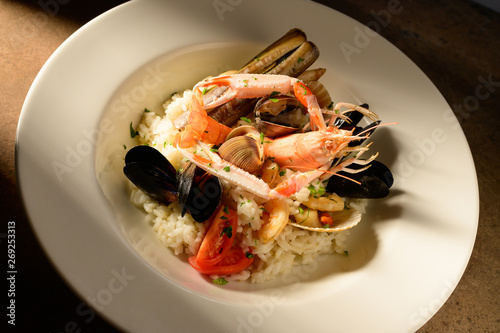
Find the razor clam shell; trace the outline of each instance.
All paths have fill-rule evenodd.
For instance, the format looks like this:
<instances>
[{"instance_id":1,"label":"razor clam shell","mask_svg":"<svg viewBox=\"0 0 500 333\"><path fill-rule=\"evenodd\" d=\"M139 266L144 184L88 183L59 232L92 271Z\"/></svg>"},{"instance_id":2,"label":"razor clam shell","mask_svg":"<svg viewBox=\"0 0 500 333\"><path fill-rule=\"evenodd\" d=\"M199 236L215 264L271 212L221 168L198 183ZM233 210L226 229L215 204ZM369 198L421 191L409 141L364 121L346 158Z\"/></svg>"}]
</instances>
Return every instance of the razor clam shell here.
<instances>
[{"instance_id":1,"label":"razor clam shell","mask_svg":"<svg viewBox=\"0 0 500 333\"><path fill-rule=\"evenodd\" d=\"M315 69L310 69L306 70L296 78L306 82L309 81L316 81L320 79L324 74L326 72L326 68L319 68Z\"/></svg>"},{"instance_id":2,"label":"razor clam shell","mask_svg":"<svg viewBox=\"0 0 500 333\"><path fill-rule=\"evenodd\" d=\"M273 68L266 72L266 74L278 74L287 75L292 77L296 77L300 75L316 61L319 56L319 51L315 44L308 41L303 43L285 59L279 63Z\"/></svg>"},{"instance_id":3,"label":"razor clam shell","mask_svg":"<svg viewBox=\"0 0 500 333\"><path fill-rule=\"evenodd\" d=\"M305 34L300 29L293 29L269 46L241 69L239 73L255 73L278 74L287 75L295 78L301 74L316 61L319 56L319 51L313 43L307 42ZM209 116L224 125L231 126L242 117L253 111L258 99L245 99L235 98L225 104L208 111Z\"/></svg>"},{"instance_id":4,"label":"razor clam shell","mask_svg":"<svg viewBox=\"0 0 500 333\"><path fill-rule=\"evenodd\" d=\"M324 86L323 84L318 81L305 81L305 82L312 92L316 97L319 105L320 107L325 109L330 107L331 109L333 102L330 95L328 91Z\"/></svg>"},{"instance_id":5,"label":"razor clam shell","mask_svg":"<svg viewBox=\"0 0 500 333\"><path fill-rule=\"evenodd\" d=\"M299 29L295 28L287 32L287 33L267 47L246 64L242 68L239 72L242 73L247 73L254 74L265 73L270 67L274 67L274 63L291 51L296 49L307 40L305 33Z\"/></svg>"},{"instance_id":6,"label":"razor clam shell","mask_svg":"<svg viewBox=\"0 0 500 333\"><path fill-rule=\"evenodd\" d=\"M357 210L353 208L335 212L330 212L335 222L337 221L334 226L327 228L317 228L305 226L301 225L297 223L288 223L292 226L306 230L318 232L338 232L349 229L357 225L361 220L362 214Z\"/></svg>"}]
</instances>

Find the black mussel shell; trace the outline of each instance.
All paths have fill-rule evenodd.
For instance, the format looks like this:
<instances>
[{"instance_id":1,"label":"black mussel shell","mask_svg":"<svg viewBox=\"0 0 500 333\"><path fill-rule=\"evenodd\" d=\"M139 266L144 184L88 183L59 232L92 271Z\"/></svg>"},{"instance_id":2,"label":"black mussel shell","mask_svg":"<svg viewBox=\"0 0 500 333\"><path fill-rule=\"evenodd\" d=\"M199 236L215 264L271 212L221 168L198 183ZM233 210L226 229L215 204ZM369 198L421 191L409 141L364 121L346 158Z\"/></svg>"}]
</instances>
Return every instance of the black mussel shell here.
<instances>
[{"instance_id":1,"label":"black mussel shell","mask_svg":"<svg viewBox=\"0 0 500 333\"><path fill-rule=\"evenodd\" d=\"M184 216L187 210L185 203L187 202L192 186L195 176L195 170L198 168L195 164L187 160L182 163L177 172L176 178L177 180L179 196L179 203L181 211L182 216Z\"/></svg>"},{"instance_id":2,"label":"black mussel shell","mask_svg":"<svg viewBox=\"0 0 500 333\"><path fill-rule=\"evenodd\" d=\"M350 121L349 122L343 119L339 118L336 119L334 123L335 126L341 129L349 129L357 125L361 120L364 116L363 114L358 111L354 110L352 111L346 112L344 115L348 117ZM369 105L365 103L360 105L360 106L364 108L369 109Z\"/></svg>"},{"instance_id":3,"label":"black mussel shell","mask_svg":"<svg viewBox=\"0 0 500 333\"><path fill-rule=\"evenodd\" d=\"M171 182L172 178L171 176L166 174L163 170L151 164L143 162L132 162L125 165L124 170L123 168L124 173L129 180L141 190L157 201L167 204L177 201L177 186Z\"/></svg>"},{"instance_id":4,"label":"black mussel shell","mask_svg":"<svg viewBox=\"0 0 500 333\"><path fill-rule=\"evenodd\" d=\"M140 145L132 148L128 151L125 157L125 165L135 162L141 162L149 164L154 166L158 168L164 172L166 176L171 177L171 183L175 184L176 169L172 165L165 156L156 149L150 146Z\"/></svg>"},{"instance_id":5,"label":"black mussel shell","mask_svg":"<svg viewBox=\"0 0 500 333\"><path fill-rule=\"evenodd\" d=\"M363 133L362 136L371 136L376 129L377 127L381 122L382 121L378 120L376 121L371 123L363 128L358 126L356 126L353 132L353 135L358 135L359 133ZM349 142L348 146L351 147L359 145L367 139L362 139L358 140Z\"/></svg>"},{"instance_id":6,"label":"black mussel shell","mask_svg":"<svg viewBox=\"0 0 500 333\"><path fill-rule=\"evenodd\" d=\"M140 189L154 199L158 201L166 204L177 201L177 192L176 170L164 156L157 150L148 146L137 146L130 149L125 156L125 166L123 170L126 177Z\"/></svg>"},{"instance_id":7,"label":"black mussel shell","mask_svg":"<svg viewBox=\"0 0 500 333\"><path fill-rule=\"evenodd\" d=\"M212 214L216 211L220 204L222 197L222 186L219 178L208 173L205 173L200 180L192 188L186 203L187 208L194 220L201 223L209 219Z\"/></svg>"},{"instance_id":8,"label":"black mussel shell","mask_svg":"<svg viewBox=\"0 0 500 333\"><path fill-rule=\"evenodd\" d=\"M219 206L222 198L222 185L219 178L206 172L202 169L198 167L191 162L187 161L182 164L178 171L177 176L179 187L179 202L183 216L188 210L194 220L201 223L209 219Z\"/></svg>"},{"instance_id":9,"label":"black mussel shell","mask_svg":"<svg viewBox=\"0 0 500 333\"><path fill-rule=\"evenodd\" d=\"M388 196L390 187L393 185L393 176L389 168L382 163L377 161L373 161L368 169L360 173L352 174L340 171L339 174L362 183L358 184L348 179L342 177L334 176L331 177L326 187L326 191L335 193L342 197L357 198L382 198ZM350 168L355 169L363 167L358 165L352 164Z\"/></svg>"}]
</instances>

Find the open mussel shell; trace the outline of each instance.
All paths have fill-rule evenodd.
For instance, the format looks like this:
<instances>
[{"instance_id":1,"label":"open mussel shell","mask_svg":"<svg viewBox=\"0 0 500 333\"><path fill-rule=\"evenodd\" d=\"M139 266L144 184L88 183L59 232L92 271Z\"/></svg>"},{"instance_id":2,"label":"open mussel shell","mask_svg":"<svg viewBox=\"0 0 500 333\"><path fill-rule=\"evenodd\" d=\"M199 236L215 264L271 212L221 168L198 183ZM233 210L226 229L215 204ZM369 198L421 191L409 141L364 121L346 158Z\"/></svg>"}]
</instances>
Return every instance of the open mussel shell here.
<instances>
[{"instance_id":1,"label":"open mussel shell","mask_svg":"<svg viewBox=\"0 0 500 333\"><path fill-rule=\"evenodd\" d=\"M136 146L129 150L125 157L125 164L123 171L127 178L142 191L146 193L155 200L167 204L177 201L177 193L176 170L164 156L160 152L153 148L148 146Z\"/></svg>"},{"instance_id":2,"label":"open mussel shell","mask_svg":"<svg viewBox=\"0 0 500 333\"><path fill-rule=\"evenodd\" d=\"M332 212L330 213L333 219L334 224L328 226L322 227L311 227L299 224L300 223L288 223L292 226L306 230L318 232L338 232L346 230L351 228L357 225L361 220L362 214L357 210L353 208L349 208L341 211Z\"/></svg>"},{"instance_id":3,"label":"open mussel shell","mask_svg":"<svg viewBox=\"0 0 500 333\"><path fill-rule=\"evenodd\" d=\"M189 212L195 221L200 223L209 219L219 206L222 198L222 185L218 177L212 175L206 172L189 161L185 161L178 170L177 176L179 195L179 203L183 217L186 212Z\"/></svg>"},{"instance_id":4,"label":"open mussel shell","mask_svg":"<svg viewBox=\"0 0 500 333\"><path fill-rule=\"evenodd\" d=\"M339 174L362 183L358 184L346 178L333 176L330 178L326 187L326 191L335 193L341 197L358 198L382 198L387 196L394 181L393 176L389 168L379 161L372 161L369 168L359 173L352 174L350 173L340 171ZM348 167L354 169L364 167L353 164Z\"/></svg>"},{"instance_id":5,"label":"open mussel shell","mask_svg":"<svg viewBox=\"0 0 500 333\"><path fill-rule=\"evenodd\" d=\"M165 156L156 149L149 146L143 145L132 147L128 152L125 157L125 165L135 162L142 162L150 164L155 166L164 171L167 175L171 175L175 180L176 170L172 165L165 157Z\"/></svg>"},{"instance_id":6,"label":"open mussel shell","mask_svg":"<svg viewBox=\"0 0 500 333\"><path fill-rule=\"evenodd\" d=\"M260 99L257 103L254 109L256 127L268 137L273 138L291 134L296 132L301 128L292 126L291 124L286 122L286 117L281 117L278 115L284 115L299 108L300 108L300 102L294 97L286 95L279 95L271 97L267 96Z\"/></svg>"},{"instance_id":7,"label":"open mussel shell","mask_svg":"<svg viewBox=\"0 0 500 333\"><path fill-rule=\"evenodd\" d=\"M188 210L195 221L200 222L206 221L218 207L221 201L222 193L222 185L217 177L207 173L190 162L183 163L177 172L170 163L159 151L154 148L147 146L136 146L128 151L125 157L125 165L123 169L125 175L135 186L155 200L164 204L169 204L175 202L179 202L183 217Z\"/></svg>"},{"instance_id":8,"label":"open mussel shell","mask_svg":"<svg viewBox=\"0 0 500 333\"><path fill-rule=\"evenodd\" d=\"M235 129L229 133L225 141L218 149L219 155L225 160L250 173L254 173L258 171L264 162L264 152L263 143L260 137L260 133L252 126L242 126Z\"/></svg>"},{"instance_id":9,"label":"open mussel shell","mask_svg":"<svg viewBox=\"0 0 500 333\"><path fill-rule=\"evenodd\" d=\"M181 215L184 216L187 210L186 203L188 200L189 194L193 184L194 178L194 174L196 169L196 165L187 160L181 164L177 172L176 177L177 182L178 186L179 205L181 210Z\"/></svg>"}]
</instances>

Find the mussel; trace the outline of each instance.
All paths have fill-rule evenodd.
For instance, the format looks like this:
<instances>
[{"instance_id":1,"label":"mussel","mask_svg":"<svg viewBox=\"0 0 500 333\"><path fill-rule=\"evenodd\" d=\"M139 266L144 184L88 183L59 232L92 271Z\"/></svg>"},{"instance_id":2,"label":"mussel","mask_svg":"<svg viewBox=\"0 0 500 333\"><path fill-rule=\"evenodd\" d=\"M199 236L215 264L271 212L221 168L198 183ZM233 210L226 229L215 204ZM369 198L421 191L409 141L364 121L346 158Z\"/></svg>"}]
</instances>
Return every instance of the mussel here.
<instances>
[{"instance_id":1,"label":"mussel","mask_svg":"<svg viewBox=\"0 0 500 333\"><path fill-rule=\"evenodd\" d=\"M186 160L181 165L177 173L177 178L179 193L179 201L182 217L188 211L196 222L203 222L207 220L219 206L222 198L222 186L219 178L206 172L191 162Z\"/></svg>"},{"instance_id":2,"label":"mussel","mask_svg":"<svg viewBox=\"0 0 500 333\"><path fill-rule=\"evenodd\" d=\"M125 156L125 164L123 171L126 177L136 186L142 191L149 195L153 199L164 204L169 204L174 202L178 202L182 211L182 215L189 211L194 220L198 222L203 222L207 220L218 207L221 201L222 193L222 185L220 181L217 177L207 173L190 162L183 163L177 171L166 158L157 150L149 146L137 146L130 149Z\"/></svg>"},{"instance_id":3,"label":"mussel","mask_svg":"<svg viewBox=\"0 0 500 333\"><path fill-rule=\"evenodd\" d=\"M358 198L382 198L387 196L394 181L393 176L389 168L379 161L372 161L369 168L361 172L352 174L341 171L337 173L348 178L335 176L335 175L330 178L326 187L326 191L335 193L341 197ZM352 163L348 168L357 169L363 167ZM360 183L360 184L353 182L352 179Z\"/></svg>"}]
</instances>

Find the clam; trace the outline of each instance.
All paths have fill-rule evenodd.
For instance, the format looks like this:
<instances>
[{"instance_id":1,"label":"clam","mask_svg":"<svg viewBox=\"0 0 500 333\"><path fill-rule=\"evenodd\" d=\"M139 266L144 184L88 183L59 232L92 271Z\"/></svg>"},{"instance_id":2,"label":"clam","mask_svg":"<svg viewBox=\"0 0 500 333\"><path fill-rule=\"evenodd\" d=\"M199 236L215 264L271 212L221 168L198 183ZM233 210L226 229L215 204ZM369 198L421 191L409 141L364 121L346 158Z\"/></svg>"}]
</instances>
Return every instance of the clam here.
<instances>
[{"instance_id":1,"label":"clam","mask_svg":"<svg viewBox=\"0 0 500 333\"><path fill-rule=\"evenodd\" d=\"M129 180L142 191L149 195L152 199L164 204L168 204L178 202L181 208L183 215L188 211L196 222L205 222L218 207L221 201L222 193L222 186L218 178L207 173L194 165L184 163L177 171L165 157L157 150L148 146L137 146L130 149L125 156L125 165L123 169L124 173Z\"/></svg>"},{"instance_id":2,"label":"clam","mask_svg":"<svg viewBox=\"0 0 500 333\"><path fill-rule=\"evenodd\" d=\"M299 223L288 223L292 226L306 230L318 232L337 232L349 229L357 225L361 220L362 214L357 210L353 208L349 208L341 211L330 212L334 222L332 225L318 226L314 226L306 225Z\"/></svg>"},{"instance_id":3,"label":"clam","mask_svg":"<svg viewBox=\"0 0 500 333\"><path fill-rule=\"evenodd\" d=\"M256 127L268 137L274 138L294 133L298 131L302 126L291 124L288 114L301 108L300 102L296 98L286 95L278 95L280 96L266 97L261 98L257 103L254 109L256 123Z\"/></svg>"},{"instance_id":4,"label":"clam","mask_svg":"<svg viewBox=\"0 0 500 333\"><path fill-rule=\"evenodd\" d=\"M258 130L251 126L240 126L229 133L225 141L218 149L219 155L225 160L250 173L254 173L258 171L264 162L264 154L263 141Z\"/></svg>"}]
</instances>

